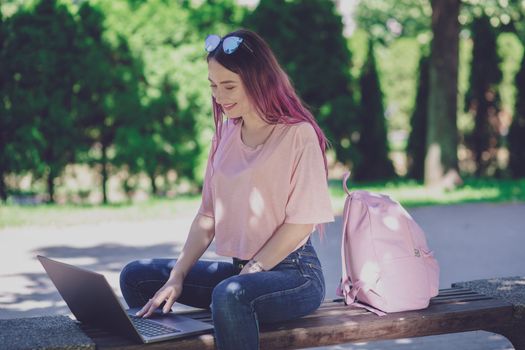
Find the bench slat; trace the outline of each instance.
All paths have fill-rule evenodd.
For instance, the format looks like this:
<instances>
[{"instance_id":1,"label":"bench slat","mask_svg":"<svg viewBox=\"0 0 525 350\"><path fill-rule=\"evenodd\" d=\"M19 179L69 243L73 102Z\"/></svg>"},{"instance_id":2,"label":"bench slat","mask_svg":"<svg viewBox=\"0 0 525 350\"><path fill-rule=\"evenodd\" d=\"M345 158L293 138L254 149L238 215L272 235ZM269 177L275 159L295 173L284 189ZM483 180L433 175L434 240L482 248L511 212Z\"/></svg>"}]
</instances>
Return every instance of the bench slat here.
<instances>
[{"instance_id":1,"label":"bench slat","mask_svg":"<svg viewBox=\"0 0 525 350\"><path fill-rule=\"evenodd\" d=\"M439 295L454 294L468 292L466 293L470 293L474 292L470 289L468 288L448 288L446 289L440 289L439 291Z\"/></svg>"},{"instance_id":2,"label":"bench slat","mask_svg":"<svg viewBox=\"0 0 525 350\"><path fill-rule=\"evenodd\" d=\"M490 297L476 294L472 294L474 295L453 296L455 295L446 296L433 299L430 302L431 305L436 304L445 303L443 302L449 303L455 301L469 301L482 300L486 300L491 299Z\"/></svg>"},{"instance_id":3,"label":"bench slat","mask_svg":"<svg viewBox=\"0 0 525 350\"><path fill-rule=\"evenodd\" d=\"M468 331L489 329L498 324L503 324L512 320L512 305L465 289L451 290L441 290L438 297L432 299L429 307L423 310L393 313L380 317L364 309L345 305L337 299L325 301L315 313L296 320L268 325L261 325L261 349L291 349L338 344L349 342L412 337ZM148 344L147 349L155 350L176 348L183 350L197 349L208 350L214 349L213 335L206 334L179 340ZM125 350L142 349L145 345L133 343L125 339L81 325L84 331L93 338L99 349ZM195 313L187 313L188 316L211 322L209 311L200 311Z\"/></svg>"},{"instance_id":4,"label":"bench slat","mask_svg":"<svg viewBox=\"0 0 525 350\"><path fill-rule=\"evenodd\" d=\"M261 327L261 343L270 349L287 349L314 346L322 346L357 341L392 339L440 334L486 329L496 324L502 324L511 320L512 316L511 308L509 304L493 300L483 300L473 302L433 305L424 310L390 314L380 317L371 314L352 316L347 315L344 309L318 314L316 318L307 318L302 321L293 321L279 325L269 325Z\"/></svg>"}]
</instances>

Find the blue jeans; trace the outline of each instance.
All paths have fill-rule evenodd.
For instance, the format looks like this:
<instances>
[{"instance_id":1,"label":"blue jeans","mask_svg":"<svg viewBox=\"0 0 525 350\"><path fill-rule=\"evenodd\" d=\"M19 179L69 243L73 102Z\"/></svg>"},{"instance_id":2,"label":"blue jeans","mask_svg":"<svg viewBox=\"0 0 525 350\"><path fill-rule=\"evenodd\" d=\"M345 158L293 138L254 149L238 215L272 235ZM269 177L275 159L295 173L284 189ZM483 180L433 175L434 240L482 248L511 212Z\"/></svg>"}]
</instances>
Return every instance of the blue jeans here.
<instances>
[{"instance_id":1,"label":"blue jeans","mask_svg":"<svg viewBox=\"0 0 525 350\"><path fill-rule=\"evenodd\" d=\"M292 253L270 271L250 274L238 275L242 267L235 258L235 263L199 260L192 268L183 282L183 290L177 302L199 308L211 308L215 331L216 344L219 349L235 350L240 349L259 349L259 323L270 323L289 320L310 314L319 307L325 296L325 284L320 262L310 240L306 244ZM167 280L176 261L172 259L135 260L124 267L120 277L120 284L123 295L129 307L142 307Z\"/></svg>"}]
</instances>

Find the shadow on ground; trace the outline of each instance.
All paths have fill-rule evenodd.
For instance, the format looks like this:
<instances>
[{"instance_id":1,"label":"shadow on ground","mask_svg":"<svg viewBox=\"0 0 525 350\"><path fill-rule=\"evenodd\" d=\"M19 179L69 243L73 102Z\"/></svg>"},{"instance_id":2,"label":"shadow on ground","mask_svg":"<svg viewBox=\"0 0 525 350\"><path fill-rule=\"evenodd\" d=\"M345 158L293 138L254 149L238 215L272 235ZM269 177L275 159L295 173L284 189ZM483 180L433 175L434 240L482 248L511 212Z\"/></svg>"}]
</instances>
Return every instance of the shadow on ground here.
<instances>
[{"instance_id":1,"label":"shadow on ground","mask_svg":"<svg viewBox=\"0 0 525 350\"><path fill-rule=\"evenodd\" d=\"M162 244L140 247L117 244L101 244L83 248L67 246L52 246L44 247L33 250L34 256L41 255L80 267L85 269L104 274L118 295L120 295L118 288L118 274L127 263L133 260L161 257L172 258L178 256L182 248L180 244ZM0 291L0 318L24 317L37 315L68 314L69 310L42 267L42 273L22 273L2 276L7 282L11 279L24 282L23 291L15 293Z\"/></svg>"}]
</instances>

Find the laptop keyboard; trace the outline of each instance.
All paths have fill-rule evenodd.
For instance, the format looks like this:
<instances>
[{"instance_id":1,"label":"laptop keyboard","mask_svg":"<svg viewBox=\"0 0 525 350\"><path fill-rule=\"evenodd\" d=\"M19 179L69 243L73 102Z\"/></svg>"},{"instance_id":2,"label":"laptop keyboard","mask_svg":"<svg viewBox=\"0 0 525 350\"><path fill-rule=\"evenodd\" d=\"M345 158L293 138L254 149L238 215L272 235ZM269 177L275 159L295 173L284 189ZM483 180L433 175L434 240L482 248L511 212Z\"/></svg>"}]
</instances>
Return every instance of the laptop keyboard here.
<instances>
[{"instance_id":1,"label":"laptop keyboard","mask_svg":"<svg viewBox=\"0 0 525 350\"><path fill-rule=\"evenodd\" d=\"M159 336L163 335L176 333L180 332L180 330L162 325L158 323L154 322L150 320L138 317L130 317L135 327L141 335L150 337Z\"/></svg>"}]
</instances>

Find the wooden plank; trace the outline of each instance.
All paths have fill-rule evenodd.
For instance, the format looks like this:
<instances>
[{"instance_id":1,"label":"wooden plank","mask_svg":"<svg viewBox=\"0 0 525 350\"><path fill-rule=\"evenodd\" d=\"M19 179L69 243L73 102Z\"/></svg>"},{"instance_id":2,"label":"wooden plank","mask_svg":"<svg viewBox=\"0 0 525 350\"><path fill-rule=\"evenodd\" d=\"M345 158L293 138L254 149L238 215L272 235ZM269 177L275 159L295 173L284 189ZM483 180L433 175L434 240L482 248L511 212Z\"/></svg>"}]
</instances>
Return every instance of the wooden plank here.
<instances>
[{"instance_id":1,"label":"wooden plank","mask_svg":"<svg viewBox=\"0 0 525 350\"><path fill-rule=\"evenodd\" d=\"M485 296L469 289L465 288L458 288L456 289L450 289L440 290L439 294L431 299L431 301L441 300L449 298L457 298L473 296L480 296L487 298L491 298L486 296ZM334 299L325 301L324 304L329 303L342 303L344 299L342 298L336 298Z\"/></svg>"},{"instance_id":2,"label":"wooden plank","mask_svg":"<svg viewBox=\"0 0 525 350\"><path fill-rule=\"evenodd\" d=\"M466 301L487 300L493 299L491 298L486 296L480 295L473 295L471 296L463 296L459 297L453 296L444 297L439 299L432 300L430 301L430 305L445 303L461 302Z\"/></svg>"},{"instance_id":3,"label":"wooden plank","mask_svg":"<svg viewBox=\"0 0 525 350\"><path fill-rule=\"evenodd\" d=\"M433 299L428 309L390 314L380 317L361 308L345 306L343 302L335 300L327 300L315 313L299 319L282 323L261 326L261 347L271 349L291 349L338 344L349 342L400 338L488 329L511 322L513 313L511 304L497 300L466 290L448 290L440 294L440 299ZM214 349L213 335L207 334L179 340L148 344L147 349L155 350L176 348L184 350L197 349L210 350ZM147 347L83 326L85 332L92 337L99 349L126 350L142 349ZM203 311L195 315L202 320L212 321L209 312Z\"/></svg>"},{"instance_id":4,"label":"wooden plank","mask_svg":"<svg viewBox=\"0 0 525 350\"><path fill-rule=\"evenodd\" d=\"M439 291L439 295L455 294L464 292L468 292L472 293L473 292L471 289L467 288L449 288L447 289L440 289Z\"/></svg>"},{"instance_id":5,"label":"wooden plank","mask_svg":"<svg viewBox=\"0 0 525 350\"><path fill-rule=\"evenodd\" d=\"M470 293L462 292L464 293L454 293L456 294L450 293L441 295L441 294L435 297L430 299L431 301L443 299L452 298L458 298L476 296L484 296L477 293L472 292Z\"/></svg>"},{"instance_id":6,"label":"wooden plank","mask_svg":"<svg viewBox=\"0 0 525 350\"><path fill-rule=\"evenodd\" d=\"M473 292L468 293L463 293L455 295L456 294L450 294L440 295L431 299L430 301L430 305L441 303L460 302L464 301L487 300L492 299L492 298L484 295ZM342 299L334 299L329 301L325 301L320 307L323 308L346 307Z\"/></svg>"},{"instance_id":7,"label":"wooden plank","mask_svg":"<svg viewBox=\"0 0 525 350\"><path fill-rule=\"evenodd\" d=\"M261 327L261 341L262 347L272 349L289 349L313 346L324 346L351 342L402 338L451 333L483 329L494 324L505 324L512 319L512 307L507 304L496 304L491 301L479 301L460 304L444 305L437 305L424 310L411 312L389 314L383 317L372 315L363 315L351 317L343 314L336 316L322 317L306 319L300 323L293 321L288 324L274 325Z\"/></svg>"}]
</instances>

